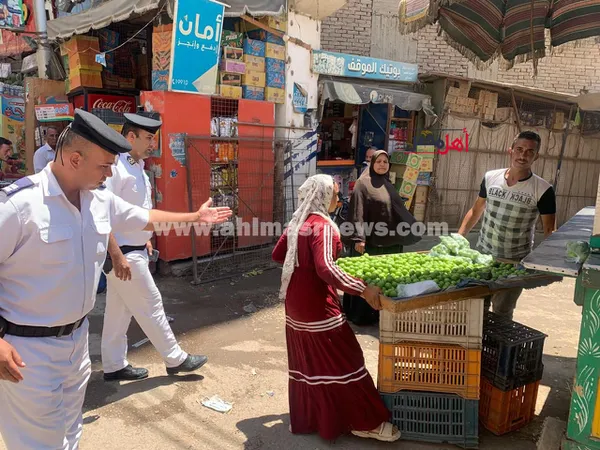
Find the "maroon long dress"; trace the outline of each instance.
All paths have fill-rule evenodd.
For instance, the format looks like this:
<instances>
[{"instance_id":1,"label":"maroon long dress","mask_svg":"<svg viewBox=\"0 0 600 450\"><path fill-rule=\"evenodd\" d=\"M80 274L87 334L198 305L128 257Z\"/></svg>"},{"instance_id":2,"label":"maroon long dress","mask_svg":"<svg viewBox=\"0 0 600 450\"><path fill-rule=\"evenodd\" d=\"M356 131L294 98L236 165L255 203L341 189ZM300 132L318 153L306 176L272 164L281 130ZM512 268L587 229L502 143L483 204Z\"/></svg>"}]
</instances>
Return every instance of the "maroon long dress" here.
<instances>
[{"instance_id":1,"label":"maroon long dress","mask_svg":"<svg viewBox=\"0 0 600 450\"><path fill-rule=\"evenodd\" d=\"M334 263L342 249L341 242L329 223L321 216L311 215L301 228L298 239L298 262L290 281L285 302L286 316L286 331L289 371L289 394L291 429L294 434L306 434L318 432L323 439L332 440L351 431L371 431L390 418L390 414L380 398L371 377L366 368L362 351L354 333L346 321L336 289L355 295L361 294L365 287L363 282L343 273ZM273 259L283 264L287 248L287 235L283 234L273 252Z\"/></svg>"}]
</instances>

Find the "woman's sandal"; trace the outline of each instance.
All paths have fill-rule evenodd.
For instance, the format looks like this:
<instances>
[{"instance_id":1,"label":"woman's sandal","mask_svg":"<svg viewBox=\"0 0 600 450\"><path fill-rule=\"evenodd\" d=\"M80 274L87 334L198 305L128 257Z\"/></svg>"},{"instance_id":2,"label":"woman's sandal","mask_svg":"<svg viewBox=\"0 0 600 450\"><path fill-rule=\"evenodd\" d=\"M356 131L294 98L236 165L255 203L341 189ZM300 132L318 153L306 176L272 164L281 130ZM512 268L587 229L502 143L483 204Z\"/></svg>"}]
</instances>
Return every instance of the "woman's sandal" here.
<instances>
[{"instance_id":1,"label":"woman's sandal","mask_svg":"<svg viewBox=\"0 0 600 450\"><path fill-rule=\"evenodd\" d=\"M352 434L358 437L365 438L371 438L376 439L380 441L387 442L394 442L398 440L401 436L401 434L397 427L388 422L384 422L377 429L370 431L352 431Z\"/></svg>"}]
</instances>

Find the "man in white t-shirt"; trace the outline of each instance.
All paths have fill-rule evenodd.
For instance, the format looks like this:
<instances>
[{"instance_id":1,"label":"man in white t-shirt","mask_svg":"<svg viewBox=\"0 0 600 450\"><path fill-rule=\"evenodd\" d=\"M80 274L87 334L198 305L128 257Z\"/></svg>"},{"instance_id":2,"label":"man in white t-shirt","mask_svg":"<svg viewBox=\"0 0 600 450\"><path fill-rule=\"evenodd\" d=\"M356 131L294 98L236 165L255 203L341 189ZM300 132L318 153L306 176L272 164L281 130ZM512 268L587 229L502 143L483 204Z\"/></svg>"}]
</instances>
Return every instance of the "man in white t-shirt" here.
<instances>
[{"instance_id":1,"label":"man in white t-shirt","mask_svg":"<svg viewBox=\"0 0 600 450\"><path fill-rule=\"evenodd\" d=\"M536 222L541 215L545 239L555 230L556 199L554 189L549 183L532 172L531 166L538 158L542 139L536 132L525 131L518 134L509 150L511 168L488 171L481 184L479 196L474 205L466 215L459 230L460 235L467 236L483 215L483 220L477 246L479 250L496 258L519 261L529 254L533 248ZM523 292L520 287L492 295L491 301L495 313L505 316L511 319L519 296Z\"/></svg>"},{"instance_id":2,"label":"man in white t-shirt","mask_svg":"<svg viewBox=\"0 0 600 450\"><path fill-rule=\"evenodd\" d=\"M58 135L59 134L57 128L51 126L47 128L46 135L46 143L41 147L34 153L34 169L35 173L38 173L44 169L48 163L53 162L55 158L55 151L57 143Z\"/></svg>"}]
</instances>

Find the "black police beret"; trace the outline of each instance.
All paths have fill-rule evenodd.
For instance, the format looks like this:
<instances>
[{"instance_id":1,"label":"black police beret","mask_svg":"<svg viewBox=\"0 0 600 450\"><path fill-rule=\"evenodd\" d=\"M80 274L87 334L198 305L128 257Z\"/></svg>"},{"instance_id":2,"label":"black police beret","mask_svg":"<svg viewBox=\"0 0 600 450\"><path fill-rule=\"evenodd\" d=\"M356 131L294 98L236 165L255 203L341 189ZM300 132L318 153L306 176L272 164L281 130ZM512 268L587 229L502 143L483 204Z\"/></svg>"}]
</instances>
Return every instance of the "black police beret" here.
<instances>
[{"instance_id":1,"label":"black police beret","mask_svg":"<svg viewBox=\"0 0 600 450\"><path fill-rule=\"evenodd\" d=\"M124 116L126 120L126 124L128 124L132 126L146 131L154 135L162 125L161 121L157 120L137 114L125 113Z\"/></svg>"},{"instance_id":2,"label":"black police beret","mask_svg":"<svg viewBox=\"0 0 600 450\"><path fill-rule=\"evenodd\" d=\"M109 126L96 116L90 113L80 109L76 109L73 121L71 125L71 130L78 135L87 140L99 146L110 153L117 155L123 153L129 153L132 149L131 144L120 134Z\"/></svg>"}]
</instances>

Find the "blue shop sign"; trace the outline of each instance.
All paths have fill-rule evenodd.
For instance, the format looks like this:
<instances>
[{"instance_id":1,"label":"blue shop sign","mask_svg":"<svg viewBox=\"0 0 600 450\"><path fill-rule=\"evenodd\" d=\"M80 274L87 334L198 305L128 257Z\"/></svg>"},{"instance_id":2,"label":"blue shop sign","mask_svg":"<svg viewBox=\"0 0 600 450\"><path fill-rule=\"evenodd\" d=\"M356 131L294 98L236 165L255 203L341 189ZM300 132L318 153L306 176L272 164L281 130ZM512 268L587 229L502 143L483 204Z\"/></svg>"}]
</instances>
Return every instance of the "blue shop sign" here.
<instances>
[{"instance_id":1,"label":"blue shop sign","mask_svg":"<svg viewBox=\"0 0 600 450\"><path fill-rule=\"evenodd\" d=\"M317 74L346 77L358 78L363 79L396 81L407 82L417 82L418 78L418 65L353 55L315 50L312 51L312 71Z\"/></svg>"},{"instance_id":2,"label":"blue shop sign","mask_svg":"<svg viewBox=\"0 0 600 450\"><path fill-rule=\"evenodd\" d=\"M169 85L170 90L174 91L205 94L215 94L219 63L220 57L220 46L225 5L215 0L177 0L175 11Z\"/></svg>"}]
</instances>

